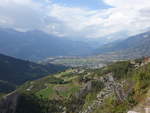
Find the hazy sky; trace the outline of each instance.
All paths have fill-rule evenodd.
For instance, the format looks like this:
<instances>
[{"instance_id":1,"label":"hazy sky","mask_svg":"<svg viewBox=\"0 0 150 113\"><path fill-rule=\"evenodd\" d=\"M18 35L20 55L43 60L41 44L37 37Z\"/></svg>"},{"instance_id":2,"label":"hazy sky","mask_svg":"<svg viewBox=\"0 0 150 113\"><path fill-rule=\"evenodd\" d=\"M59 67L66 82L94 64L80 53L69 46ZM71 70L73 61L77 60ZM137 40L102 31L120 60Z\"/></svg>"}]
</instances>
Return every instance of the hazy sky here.
<instances>
[{"instance_id":1,"label":"hazy sky","mask_svg":"<svg viewBox=\"0 0 150 113\"><path fill-rule=\"evenodd\" d=\"M21 31L32 30L36 29L60 36L74 37L93 38L97 38L112 35L111 38L116 38L116 34L121 34L132 35L141 32L149 30L150 26L150 0L0 0L0 27L14 28Z\"/></svg>"}]
</instances>

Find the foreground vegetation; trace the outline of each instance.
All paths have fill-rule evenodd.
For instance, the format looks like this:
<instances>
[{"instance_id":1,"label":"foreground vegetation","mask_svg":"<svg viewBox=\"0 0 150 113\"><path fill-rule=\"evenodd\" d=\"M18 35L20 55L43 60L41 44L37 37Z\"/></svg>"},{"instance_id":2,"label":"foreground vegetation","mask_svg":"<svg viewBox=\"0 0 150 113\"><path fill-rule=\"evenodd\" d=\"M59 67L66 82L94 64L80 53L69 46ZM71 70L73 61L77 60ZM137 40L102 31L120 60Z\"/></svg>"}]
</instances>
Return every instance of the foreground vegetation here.
<instances>
[{"instance_id":1,"label":"foreground vegetation","mask_svg":"<svg viewBox=\"0 0 150 113\"><path fill-rule=\"evenodd\" d=\"M16 113L61 113L64 111L68 113L77 113L86 111L94 102L98 100L97 96L106 89L107 82L102 79L109 77L114 79L112 83L120 87L124 94L118 96L115 91L110 92L110 95L103 99L102 103L94 108L91 113L127 113L127 111L131 109L135 106L142 102L146 97L147 99L147 94L150 88L150 63L145 63L143 59L139 60L135 60L133 64L131 61L125 61L114 63L108 66L98 69L86 69L78 68L70 69L60 73L48 76L38 80L26 82L25 84L18 88L18 92L20 92L21 97L20 95L19 99ZM118 93L120 90L118 87Z\"/></svg>"}]
</instances>

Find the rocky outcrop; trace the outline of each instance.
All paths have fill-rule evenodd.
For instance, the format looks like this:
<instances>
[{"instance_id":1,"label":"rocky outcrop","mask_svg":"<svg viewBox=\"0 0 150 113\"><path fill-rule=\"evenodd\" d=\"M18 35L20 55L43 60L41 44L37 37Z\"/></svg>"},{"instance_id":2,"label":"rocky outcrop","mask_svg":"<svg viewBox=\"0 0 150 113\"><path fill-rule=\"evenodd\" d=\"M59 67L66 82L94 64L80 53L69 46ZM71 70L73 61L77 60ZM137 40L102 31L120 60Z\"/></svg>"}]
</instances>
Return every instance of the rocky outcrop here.
<instances>
[{"instance_id":1,"label":"rocky outcrop","mask_svg":"<svg viewBox=\"0 0 150 113\"><path fill-rule=\"evenodd\" d=\"M119 83L115 81L111 73L109 73L109 74L105 76L100 79L105 85L105 88L98 93L97 95L97 99L93 101L93 103L91 105L90 104L86 110L79 112L82 113L91 113L98 107L102 105L105 99L113 94L115 94L118 100L120 101L124 101L125 99L125 93L124 93L122 84Z\"/></svg>"},{"instance_id":2,"label":"rocky outcrop","mask_svg":"<svg viewBox=\"0 0 150 113\"><path fill-rule=\"evenodd\" d=\"M82 98L90 91L92 90L92 82L90 81L82 88L81 89L78 93L75 94L76 98L80 98L78 97Z\"/></svg>"},{"instance_id":3,"label":"rocky outcrop","mask_svg":"<svg viewBox=\"0 0 150 113\"><path fill-rule=\"evenodd\" d=\"M13 92L9 94L4 97L0 100L0 113L15 113L17 105L17 103L19 95L17 92Z\"/></svg>"}]
</instances>

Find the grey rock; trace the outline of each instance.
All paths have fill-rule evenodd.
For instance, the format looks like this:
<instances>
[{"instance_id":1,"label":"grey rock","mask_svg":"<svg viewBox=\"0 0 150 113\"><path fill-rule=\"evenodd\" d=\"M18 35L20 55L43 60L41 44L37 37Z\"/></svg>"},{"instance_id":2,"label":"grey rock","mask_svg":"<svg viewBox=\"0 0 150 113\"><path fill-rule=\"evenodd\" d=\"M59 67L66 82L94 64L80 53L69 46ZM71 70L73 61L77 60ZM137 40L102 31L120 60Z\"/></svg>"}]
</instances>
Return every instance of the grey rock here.
<instances>
[{"instance_id":1,"label":"grey rock","mask_svg":"<svg viewBox=\"0 0 150 113\"><path fill-rule=\"evenodd\" d=\"M17 92L13 92L9 94L4 97L0 100L0 113L15 113L16 107L17 107L17 103L19 95Z\"/></svg>"}]
</instances>

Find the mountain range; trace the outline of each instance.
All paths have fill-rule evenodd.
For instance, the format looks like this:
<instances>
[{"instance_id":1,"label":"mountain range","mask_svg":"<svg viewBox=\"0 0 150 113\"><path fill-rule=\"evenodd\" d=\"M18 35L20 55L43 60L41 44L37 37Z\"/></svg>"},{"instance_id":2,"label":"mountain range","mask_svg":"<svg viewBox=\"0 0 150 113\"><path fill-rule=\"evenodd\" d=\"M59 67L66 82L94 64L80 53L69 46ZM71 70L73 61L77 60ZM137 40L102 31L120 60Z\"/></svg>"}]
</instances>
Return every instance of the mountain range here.
<instances>
[{"instance_id":1,"label":"mountain range","mask_svg":"<svg viewBox=\"0 0 150 113\"><path fill-rule=\"evenodd\" d=\"M145 56L150 56L150 32L147 32L121 40L120 40L103 45L103 44L92 46L88 43L75 41L46 34L40 31L19 32L11 29L0 29L0 54L0 65L0 112L5 113L127 113L127 111L132 110L142 113L146 106L149 106L150 101L148 99L150 96L150 58ZM67 67L62 65L50 64L53 62L57 62L57 64L64 64L67 60L72 66L72 61L81 65L77 67ZM39 60L47 58L52 62L42 62L36 63L28 60L36 61ZM101 63L104 61L108 62L107 66L99 67L99 62ZM120 60L131 59L126 61L120 61L113 63L111 62L115 59ZM91 64L90 67L96 66L96 68L89 68L89 63ZM88 65L86 68L81 66L83 64ZM147 58L134 59L143 56Z\"/></svg>"},{"instance_id":2,"label":"mountain range","mask_svg":"<svg viewBox=\"0 0 150 113\"><path fill-rule=\"evenodd\" d=\"M7 54L5 55L16 57L18 58L27 60L36 61L45 59L49 57L68 56L81 56L79 57L88 56L105 56L107 57L108 55L112 57L112 59L115 55L115 58L119 59L138 58L144 56L150 56L150 44L149 46L150 40L150 32L147 32L135 35L127 38L123 38L122 40L118 40L104 44L107 42L102 39L93 39L93 41L89 40L82 41L72 40L68 38L62 37L58 37L53 35L47 34L41 31L36 31L20 32L10 29L2 29L1 27L0 32L0 53Z\"/></svg>"},{"instance_id":3,"label":"mountain range","mask_svg":"<svg viewBox=\"0 0 150 113\"><path fill-rule=\"evenodd\" d=\"M10 29L0 29L0 53L6 54L6 55L15 57L23 59L31 60L35 61L40 60L46 58L50 56L80 56L89 54L90 50L91 52L91 47L86 43L81 42L77 41L68 40L68 39L55 36L51 35L49 35L41 31L34 31L24 32L20 32Z\"/></svg>"},{"instance_id":4,"label":"mountain range","mask_svg":"<svg viewBox=\"0 0 150 113\"><path fill-rule=\"evenodd\" d=\"M103 46L99 48L94 51L94 54L98 55L102 55L101 54L108 56L107 55L114 57L112 56L115 56L122 59L131 58L139 58L145 56L150 56L150 32L144 32L146 33L142 33L128 38L127 39L115 42L104 45Z\"/></svg>"}]
</instances>

